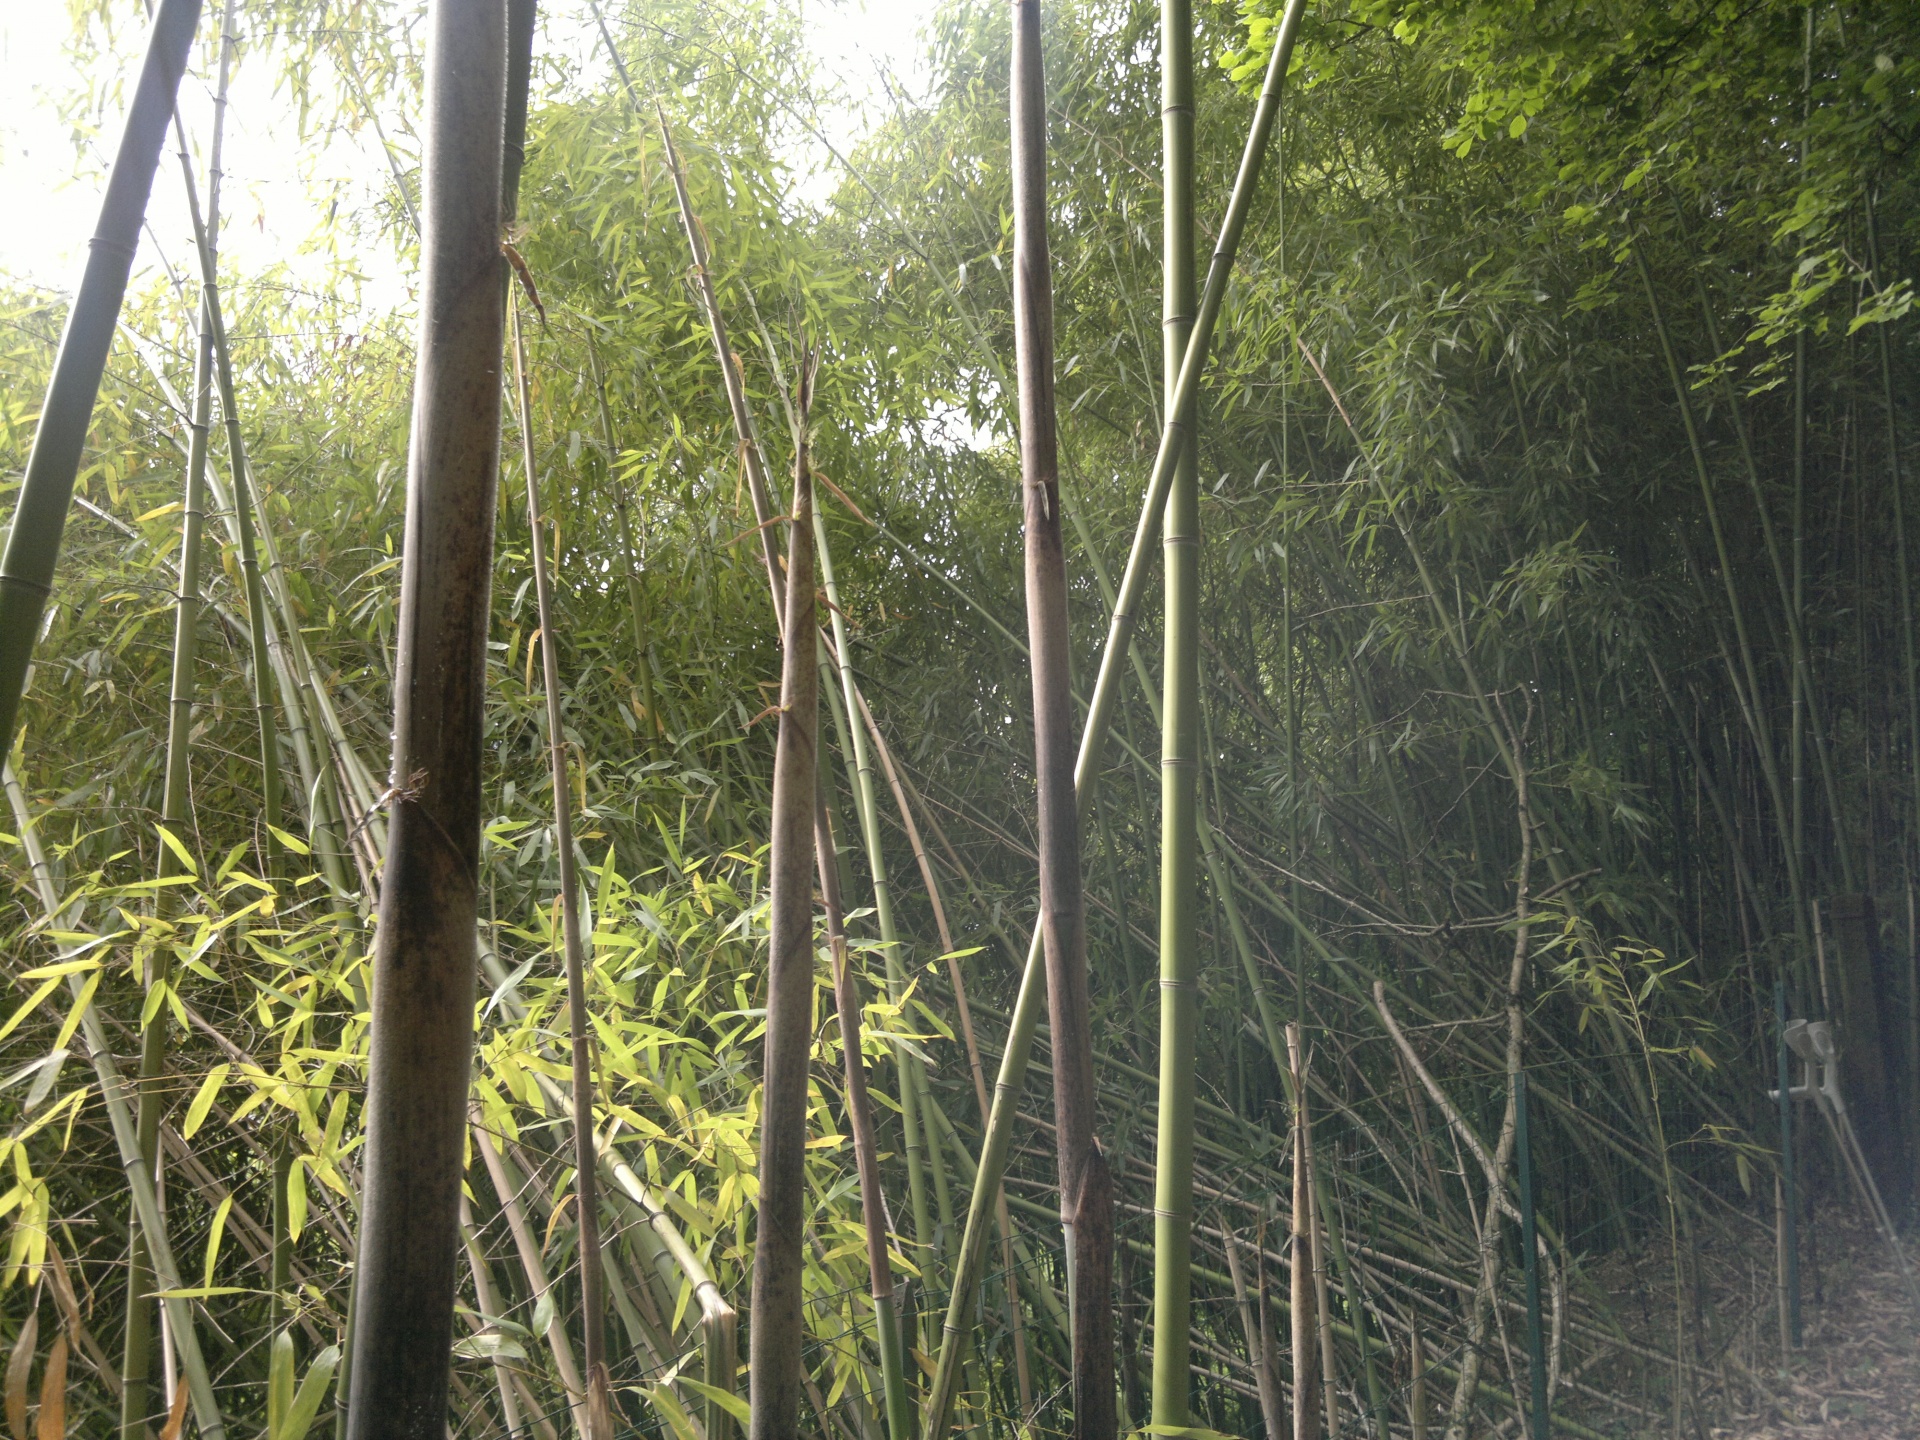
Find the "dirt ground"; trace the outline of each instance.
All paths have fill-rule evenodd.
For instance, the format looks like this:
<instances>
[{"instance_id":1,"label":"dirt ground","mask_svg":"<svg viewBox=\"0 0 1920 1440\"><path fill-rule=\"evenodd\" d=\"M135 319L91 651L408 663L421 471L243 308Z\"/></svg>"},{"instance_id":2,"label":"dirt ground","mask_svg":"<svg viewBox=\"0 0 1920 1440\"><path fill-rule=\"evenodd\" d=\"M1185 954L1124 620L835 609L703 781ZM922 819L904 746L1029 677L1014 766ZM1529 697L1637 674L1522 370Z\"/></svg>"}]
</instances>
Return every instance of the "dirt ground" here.
<instances>
[{"instance_id":1,"label":"dirt ground","mask_svg":"<svg viewBox=\"0 0 1920 1440\"><path fill-rule=\"evenodd\" d=\"M1920 1321L1886 1245L1877 1232L1846 1216L1830 1215L1822 1232L1825 1239L1803 1284L1804 1347L1784 1372L1776 1364L1753 1377L1757 1386L1731 1424L1712 1428L1714 1440L1773 1440L1816 1435L1837 1440L1920 1440ZM1909 1243L1910 1263L1920 1268L1920 1248Z\"/></svg>"}]
</instances>

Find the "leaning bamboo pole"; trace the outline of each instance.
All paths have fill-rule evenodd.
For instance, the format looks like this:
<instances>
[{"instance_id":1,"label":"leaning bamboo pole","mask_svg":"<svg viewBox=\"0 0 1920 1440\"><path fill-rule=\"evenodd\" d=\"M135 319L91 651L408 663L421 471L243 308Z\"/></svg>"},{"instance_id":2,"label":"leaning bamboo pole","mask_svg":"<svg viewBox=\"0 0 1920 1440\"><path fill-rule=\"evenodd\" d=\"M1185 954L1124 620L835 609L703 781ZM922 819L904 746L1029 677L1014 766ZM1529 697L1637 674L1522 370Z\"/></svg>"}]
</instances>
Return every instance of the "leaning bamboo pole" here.
<instances>
[{"instance_id":1,"label":"leaning bamboo pole","mask_svg":"<svg viewBox=\"0 0 1920 1440\"><path fill-rule=\"evenodd\" d=\"M896 767L888 746L862 694L854 690L863 722L884 770L927 893L938 932L982 1126L990 1115L990 1102L968 998L942 895L913 813L905 777ZM1033 1399L1025 1329L1018 1293L1018 1277L1014 1267L1012 1222L1007 1210L1004 1188L998 1189L995 1200L1018 1398L1023 1424L1032 1417ZM929 1109L938 1110L930 1091L926 1095Z\"/></svg>"},{"instance_id":2,"label":"leaning bamboo pole","mask_svg":"<svg viewBox=\"0 0 1920 1440\"><path fill-rule=\"evenodd\" d=\"M150 27L145 56L107 184L81 283L70 308L0 561L0 753L9 749L40 623L51 588L65 522L96 399L113 340L162 145L201 9L201 0L163 0Z\"/></svg>"},{"instance_id":3,"label":"leaning bamboo pole","mask_svg":"<svg viewBox=\"0 0 1920 1440\"><path fill-rule=\"evenodd\" d=\"M1074 768L1075 803L1082 813L1089 809L1120 680L1130 656L1133 630L1174 467L1187 439L1179 420L1195 394L1258 181L1306 0L1290 0L1279 27L1236 180L1210 264L1196 320L1167 411L1132 546L1110 622ZM1041 1013L1041 935L1036 931L1028 952L997 1075L992 1106L982 1140L975 1185L954 1275L934 1379L924 1408L922 1435L929 1440L944 1436L961 1357L971 1331L969 1316L998 1188L1005 1172L1018 1106Z\"/></svg>"},{"instance_id":4,"label":"leaning bamboo pole","mask_svg":"<svg viewBox=\"0 0 1920 1440\"><path fill-rule=\"evenodd\" d=\"M175 625L170 671L161 819L165 834L157 857L155 912L164 921L176 908L174 883L190 865L183 853L186 836L192 835L190 753L195 694L208 451L213 396L214 328L211 296L204 282L197 311L194 377L183 494L180 557L176 568ZM121 1440L139 1440L151 1416L147 1415L154 1307L144 1297L152 1277L145 1239L136 1220L131 1226L120 1420ZM140 1060L137 1079L139 1136L144 1163L159 1176L159 1129L171 1019L166 1006L154 1002L172 983L169 946L155 946L144 981L148 1001L142 1011ZM174 127L182 169L191 182L192 168L184 129L175 110ZM210 206L200 236L210 248L218 234L218 213ZM225 95L218 97L212 148L218 154Z\"/></svg>"},{"instance_id":5,"label":"leaning bamboo pole","mask_svg":"<svg viewBox=\"0 0 1920 1440\"><path fill-rule=\"evenodd\" d=\"M1152 1424L1179 1428L1190 1423L1188 1400L1191 1318L1191 1248L1196 1014L1199 964L1197 910L1197 791L1199 676L1199 507L1195 397L1188 397L1188 409L1177 418L1189 436L1172 479L1163 526L1164 605L1159 948L1159 1096L1155 1159ZM1171 403L1192 328L1195 299L1193 27L1190 0L1161 0L1163 196L1163 384Z\"/></svg>"},{"instance_id":6,"label":"leaning bamboo pole","mask_svg":"<svg viewBox=\"0 0 1920 1440\"><path fill-rule=\"evenodd\" d=\"M394 662L395 702L389 821L373 979L363 1192L356 1270L347 1440L402 1436L438 1440L445 1427L473 1018L484 686L500 420L504 292L499 246L507 49L505 6L473 0L436 0L429 13L421 339L417 364L400 609Z\"/></svg>"},{"instance_id":7,"label":"leaning bamboo pole","mask_svg":"<svg viewBox=\"0 0 1920 1440\"><path fill-rule=\"evenodd\" d=\"M823 785L816 795L814 828L817 871L827 926L833 987L842 1046L845 1109L857 1167L874 1315L875 1341L880 1357L888 1440L912 1440L911 1415L905 1377L901 1330L888 1249L888 1223L882 1195L871 1100L867 1090L860 1007L856 980L848 958L835 842Z\"/></svg>"},{"instance_id":8,"label":"leaning bamboo pole","mask_svg":"<svg viewBox=\"0 0 1920 1440\"><path fill-rule=\"evenodd\" d=\"M714 1391L733 1395L737 1377L737 1313L654 1194L642 1183L608 1139L603 1145L602 1160L620 1190L646 1218L644 1233L652 1238L655 1268L666 1283L674 1284L670 1272L676 1272L692 1290L701 1313L705 1383ZM733 1419L724 1405L709 1397L705 1412L706 1440L731 1440Z\"/></svg>"},{"instance_id":9,"label":"leaning bamboo pole","mask_svg":"<svg viewBox=\"0 0 1920 1440\"><path fill-rule=\"evenodd\" d=\"M551 582L545 549L545 525L532 428L531 395L520 306L510 306L511 347L528 507L528 527L538 620L553 806L554 844L557 860L572 1076L571 1116L574 1139L576 1208L586 1396L587 1440L612 1440L611 1387L605 1356L605 1305L595 1181L597 1154L594 1136L592 1038L586 998L585 951L581 932L579 884L575 868L571 807L572 803Z\"/></svg>"}]
</instances>

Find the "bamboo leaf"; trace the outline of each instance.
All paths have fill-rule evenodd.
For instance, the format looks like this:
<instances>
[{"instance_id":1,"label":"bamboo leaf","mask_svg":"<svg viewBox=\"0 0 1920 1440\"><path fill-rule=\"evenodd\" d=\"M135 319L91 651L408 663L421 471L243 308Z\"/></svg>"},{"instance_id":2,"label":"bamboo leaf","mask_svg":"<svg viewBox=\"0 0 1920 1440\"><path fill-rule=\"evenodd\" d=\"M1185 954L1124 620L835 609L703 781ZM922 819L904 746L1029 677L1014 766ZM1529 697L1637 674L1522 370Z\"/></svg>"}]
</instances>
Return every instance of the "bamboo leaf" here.
<instances>
[{"instance_id":1,"label":"bamboo leaf","mask_svg":"<svg viewBox=\"0 0 1920 1440\"><path fill-rule=\"evenodd\" d=\"M338 1366L340 1353L337 1347L329 1345L319 1352L305 1375L286 1410L280 1430L273 1440L304 1440L309 1432Z\"/></svg>"},{"instance_id":2,"label":"bamboo leaf","mask_svg":"<svg viewBox=\"0 0 1920 1440\"><path fill-rule=\"evenodd\" d=\"M747 1400L732 1392L683 1375L676 1382L701 1398L719 1405L740 1424L744 1426L750 1422L750 1408Z\"/></svg>"},{"instance_id":3,"label":"bamboo leaf","mask_svg":"<svg viewBox=\"0 0 1920 1440\"><path fill-rule=\"evenodd\" d=\"M29 1440L27 1429L28 1385L37 1344L38 1316L36 1306L30 1309L10 1353L6 1374L5 1391L5 1406L9 1431L14 1440Z\"/></svg>"},{"instance_id":4,"label":"bamboo leaf","mask_svg":"<svg viewBox=\"0 0 1920 1440\"><path fill-rule=\"evenodd\" d=\"M203 1271L203 1288L211 1288L225 1225L234 1203L233 1193L228 1193L221 1201L212 1219L206 1244Z\"/></svg>"},{"instance_id":5,"label":"bamboo leaf","mask_svg":"<svg viewBox=\"0 0 1920 1440\"><path fill-rule=\"evenodd\" d=\"M294 1240L298 1239L304 1229L308 1211L308 1196L305 1176L306 1164L305 1157L296 1157L289 1168L287 1180L287 1215L289 1236Z\"/></svg>"},{"instance_id":6,"label":"bamboo leaf","mask_svg":"<svg viewBox=\"0 0 1920 1440\"><path fill-rule=\"evenodd\" d=\"M172 852L186 870L188 876L198 877L199 871L197 864L189 851L166 825L155 825L161 839Z\"/></svg>"},{"instance_id":7,"label":"bamboo leaf","mask_svg":"<svg viewBox=\"0 0 1920 1440\"><path fill-rule=\"evenodd\" d=\"M84 1018L105 974L104 970L96 970L87 980L69 1012L54 1042L55 1053L64 1053L69 1042ZM27 1103L30 1109L33 1102Z\"/></svg>"},{"instance_id":8,"label":"bamboo leaf","mask_svg":"<svg viewBox=\"0 0 1920 1440\"><path fill-rule=\"evenodd\" d=\"M278 827L268 827L279 844L295 855L307 856L312 853L309 846L297 837Z\"/></svg>"},{"instance_id":9,"label":"bamboo leaf","mask_svg":"<svg viewBox=\"0 0 1920 1440\"><path fill-rule=\"evenodd\" d=\"M291 1333L284 1329L275 1336L271 1346L267 1401L267 1433L270 1440L281 1440L285 1421L292 1402L295 1376L295 1353Z\"/></svg>"},{"instance_id":10,"label":"bamboo leaf","mask_svg":"<svg viewBox=\"0 0 1920 1440\"><path fill-rule=\"evenodd\" d=\"M223 1063L214 1067L204 1078L188 1108L182 1127L182 1138L191 1139L201 1127L210 1111L231 1069L230 1065Z\"/></svg>"},{"instance_id":11,"label":"bamboo leaf","mask_svg":"<svg viewBox=\"0 0 1920 1440\"><path fill-rule=\"evenodd\" d=\"M36 1429L36 1440L65 1440L67 1407L67 1374L68 1342L65 1333L57 1334L49 1353L42 1381L40 1405Z\"/></svg>"}]
</instances>

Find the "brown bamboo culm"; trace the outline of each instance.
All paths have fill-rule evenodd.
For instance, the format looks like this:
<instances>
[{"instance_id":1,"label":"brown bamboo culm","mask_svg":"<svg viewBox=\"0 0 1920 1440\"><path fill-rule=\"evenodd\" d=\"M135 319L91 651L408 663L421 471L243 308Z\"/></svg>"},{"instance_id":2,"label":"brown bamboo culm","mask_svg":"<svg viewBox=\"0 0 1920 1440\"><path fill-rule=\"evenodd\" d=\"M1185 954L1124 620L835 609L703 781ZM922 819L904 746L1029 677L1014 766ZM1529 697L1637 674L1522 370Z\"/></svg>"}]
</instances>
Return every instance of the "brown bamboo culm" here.
<instances>
[{"instance_id":1,"label":"brown bamboo culm","mask_svg":"<svg viewBox=\"0 0 1920 1440\"><path fill-rule=\"evenodd\" d=\"M436 0L429 12L420 324L397 641L388 845L373 976L365 1174L357 1257L348 1440L442 1440L445 1434L475 985L484 688L502 388L501 184L506 84L506 8L497 0Z\"/></svg>"},{"instance_id":2,"label":"brown bamboo culm","mask_svg":"<svg viewBox=\"0 0 1920 1440\"><path fill-rule=\"evenodd\" d=\"M1069 686L1070 650L1058 477L1050 258L1047 236L1046 107L1038 0L1014 0L1011 115L1014 234L1013 290L1025 535L1025 583L1033 696L1041 917L1053 1059L1061 1215L1068 1259L1074 1434L1081 1440L1110 1440L1116 1429L1112 1316L1112 1186L1095 1134L1095 1098L1088 1000L1084 901L1079 822L1074 783L1077 730Z\"/></svg>"},{"instance_id":3,"label":"brown bamboo culm","mask_svg":"<svg viewBox=\"0 0 1920 1440\"><path fill-rule=\"evenodd\" d=\"M796 452L793 509L788 526L787 582L784 599L782 688L772 799L768 968L756 1236L752 1279L749 1360L750 1440L792 1440L798 1433L804 1327L802 1296L805 1195L804 1169L813 959L812 913L818 700L811 477L804 442Z\"/></svg>"}]
</instances>

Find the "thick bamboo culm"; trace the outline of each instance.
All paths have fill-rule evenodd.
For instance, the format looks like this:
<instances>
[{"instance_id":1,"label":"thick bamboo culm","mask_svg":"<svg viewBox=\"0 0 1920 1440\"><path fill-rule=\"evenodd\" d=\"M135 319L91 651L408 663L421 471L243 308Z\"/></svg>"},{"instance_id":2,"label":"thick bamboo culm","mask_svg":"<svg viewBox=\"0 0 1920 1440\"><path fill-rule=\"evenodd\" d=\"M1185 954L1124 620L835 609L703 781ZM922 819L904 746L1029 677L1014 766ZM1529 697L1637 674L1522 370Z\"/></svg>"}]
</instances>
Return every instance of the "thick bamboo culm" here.
<instances>
[{"instance_id":1,"label":"thick bamboo culm","mask_svg":"<svg viewBox=\"0 0 1920 1440\"><path fill-rule=\"evenodd\" d=\"M780 714L774 773L766 1028L760 1137L758 1220L755 1238L749 1345L749 1440L790 1440L797 1432L802 1375L806 1109L813 960L812 898L814 866L818 709L818 676L811 508L812 483L803 448L796 456L793 509L788 521Z\"/></svg>"},{"instance_id":2,"label":"thick bamboo culm","mask_svg":"<svg viewBox=\"0 0 1920 1440\"><path fill-rule=\"evenodd\" d=\"M506 81L505 6L470 0L438 0L429 12L421 329L394 675L395 708L386 859L373 978L364 1183L357 1257L347 1440L441 1440L445 1425L475 988L483 702L500 425L504 292L499 244Z\"/></svg>"},{"instance_id":3,"label":"thick bamboo culm","mask_svg":"<svg viewBox=\"0 0 1920 1440\"><path fill-rule=\"evenodd\" d=\"M1051 266L1047 237L1046 111L1039 0L1014 0L1012 53L1013 299L1026 560L1025 584L1033 705L1041 931L1052 1042L1060 1213L1066 1250L1071 1330L1073 1430L1077 1440L1110 1440L1116 1429L1113 1380L1111 1180L1095 1134L1096 1093L1093 1075L1079 816L1074 791L1073 763L1075 720L1069 682L1070 648L1056 443Z\"/></svg>"}]
</instances>

